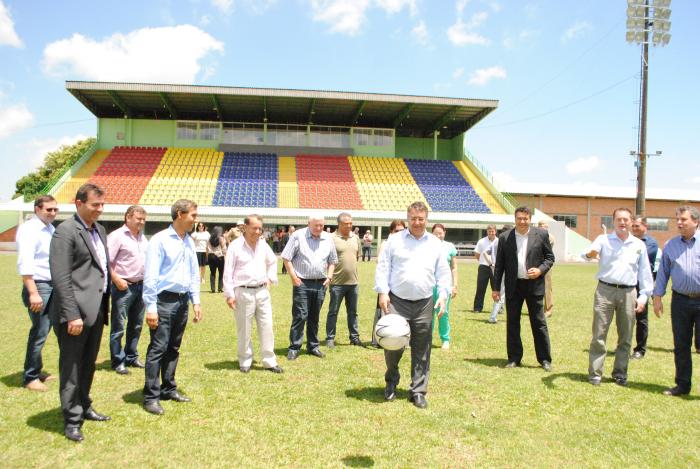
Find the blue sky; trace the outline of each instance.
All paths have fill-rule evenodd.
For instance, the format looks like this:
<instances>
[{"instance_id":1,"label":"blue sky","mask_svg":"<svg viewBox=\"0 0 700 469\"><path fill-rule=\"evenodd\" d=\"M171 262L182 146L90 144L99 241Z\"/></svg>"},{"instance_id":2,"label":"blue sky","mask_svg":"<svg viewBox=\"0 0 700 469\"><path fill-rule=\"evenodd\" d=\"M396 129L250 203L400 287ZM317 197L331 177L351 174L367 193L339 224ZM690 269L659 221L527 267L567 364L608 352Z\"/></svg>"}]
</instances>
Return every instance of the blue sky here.
<instances>
[{"instance_id":1,"label":"blue sky","mask_svg":"<svg viewBox=\"0 0 700 469\"><path fill-rule=\"evenodd\" d=\"M640 47L625 43L626 0L570 0L236 0L76 1L0 0L0 162L0 200L8 200L17 179L33 169L48 151L96 132L95 118L65 90L64 80L127 81L354 91L497 99L501 106L467 134L467 147L507 188L515 182L618 186L634 186L635 170L629 151L637 148ZM697 157L700 98L696 82L700 72L697 47L700 42L700 1L673 0L670 46L650 49L648 151L663 150L663 156L650 159L648 187L695 190L700 183L700 161Z\"/></svg>"}]
</instances>

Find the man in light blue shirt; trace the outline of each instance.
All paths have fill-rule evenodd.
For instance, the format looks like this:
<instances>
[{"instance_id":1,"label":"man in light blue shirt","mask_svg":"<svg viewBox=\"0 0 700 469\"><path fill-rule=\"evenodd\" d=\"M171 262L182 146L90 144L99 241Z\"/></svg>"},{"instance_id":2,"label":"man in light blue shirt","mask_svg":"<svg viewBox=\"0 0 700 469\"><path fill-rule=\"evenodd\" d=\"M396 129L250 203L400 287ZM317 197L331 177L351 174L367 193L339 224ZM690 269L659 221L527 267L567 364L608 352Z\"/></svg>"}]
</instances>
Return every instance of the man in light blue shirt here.
<instances>
[{"instance_id":1,"label":"man in light blue shirt","mask_svg":"<svg viewBox=\"0 0 700 469\"><path fill-rule=\"evenodd\" d=\"M178 402L190 402L189 398L178 392L175 380L175 373L178 361L180 347L188 318L189 301L193 304L194 322L201 320L199 268L194 243L189 234L197 218L197 203L182 198L171 206L172 225L152 237L149 243L146 258L143 292L143 299L146 309L146 322L150 329L151 342L148 347L145 368L144 409L152 414L161 415L165 412L160 404L160 400L172 400ZM162 369L162 384L160 379Z\"/></svg>"},{"instance_id":2,"label":"man in light blue shirt","mask_svg":"<svg viewBox=\"0 0 700 469\"><path fill-rule=\"evenodd\" d=\"M418 409L427 407L426 395L429 375L433 310L438 309L438 318L444 314L446 299L451 292L451 272L446 258L442 253L441 240L426 231L428 208L423 202L415 202L408 207L407 216L409 229L397 233L388 239L383 246L378 262L375 275L375 290L379 295L379 306L383 314L399 314L408 320L411 331L411 384L409 388L409 399ZM400 376L398 366L404 350L392 351L384 350L386 367L384 398L390 401L395 399ZM438 298L434 303L433 296L433 289L437 284Z\"/></svg>"},{"instance_id":3,"label":"man in light blue shirt","mask_svg":"<svg viewBox=\"0 0 700 469\"><path fill-rule=\"evenodd\" d=\"M679 207L676 211L677 227L680 235L668 241L664 248L654 290L654 312L658 318L663 314L662 298L666 293L668 279L672 280L673 290L671 304L671 317L674 342L675 380L676 386L665 390L663 394L671 396L681 396L689 393L691 388L692 368L691 342L693 335L693 329L700 321L700 235L698 228L700 221L700 214L696 208L688 205Z\"/></svg>"},{"instance_id":4,"label":"man in light blue shirt","mask_svg":"<svg viewBox=\"0 0 700 469\"><path fill-rule=\"evenodd\" d=\"M653 288L653 280L645 243L631 235L632 215L627 208L618 208L613 213L615 232L598 236L582 256L585 260L599 258L598 284L594 299L593 335L589 349L589 382L595 386L601 383L606 352L606 341L613 314L615 314L618 339L612 376L615 383L621 386L627 385L627 374L635 315L643 310ZM639 284L639 295L635 290Z\"/></svg>"}]
</instances>

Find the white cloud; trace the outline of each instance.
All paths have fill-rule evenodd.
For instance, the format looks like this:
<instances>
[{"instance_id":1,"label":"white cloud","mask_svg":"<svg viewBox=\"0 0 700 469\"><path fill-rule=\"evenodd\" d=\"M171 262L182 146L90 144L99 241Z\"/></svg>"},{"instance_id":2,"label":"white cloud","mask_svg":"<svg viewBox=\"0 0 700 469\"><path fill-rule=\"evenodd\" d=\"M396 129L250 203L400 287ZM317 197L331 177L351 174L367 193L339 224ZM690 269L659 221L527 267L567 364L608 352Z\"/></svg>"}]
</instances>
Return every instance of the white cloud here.
<instances>
[{"instance_id":1,"label":"white cloud","mask_svg":"<svg viewBox=\"0 0 700 469\"><path fill-rule=\"evenodd\" d=\"M489 45L490 40L475 32L469 31L467 29L467 25L459 18L457 22L448 28L447 33L448 38L455 46L474 45Z\"/></svg>"},{"instance_id":2,"label":"white cloud","mask_svg":"<svg viewBox=\"0 0 700 469\"><path fill-rule=\"evenodd\" d=\"M139 29L126 34L117 33L100 41L75 33L70 38L52 42L45 47L43 57L43 66L45 73L54 76L105 81L128 81L190 83L195 82L203 67L202 61L213 51L223 52L224 44L193 25L181 25L172 27L148 28Z\"/></svg>"},{"instance_id":3,"label":"white cloud","mask_svg":"<svg viewBox=\"0 0 700 469\"><path fill-rule=\"evenodd\" d=\"M199 21L199 25L201 26L205 26L209 25L211 21L208 15L202 15Z\"/></svg>"},{"instance_id":4,"label":"white cloud","mask_svg":"<svg viewBox=\"0 0 700 469\"><path fill-rule=\"evenodd\" d=\"M573 175L583 174L592 172L600 168L602 164L602 160L597 156L593 155L594 156L583 157L577 158L571 161L566 164L565 168L568 174Z\"/></svg>"},{"instance_id":5,"label":"white cloud","mask_svg":"<svg viewBox=\"0 0 700 469\"><path fill-rule=\"evenodd\" d=\"M694 177L687 179L687 182L694 184L700 184L700 176L695 176L697 177Z\"/></svg>"},{"instance_id":6,"label":"white cloud","mask_svg":"<svg viewBox=\"0 0 700 469\"><path fill-rule=\"evenodd\" d=\"M458 0L456 3L456 9L458 16L461 16L466 6L469 2L469 0Z\"/></svg>"},{"instance_id":7,"label":"white cloud","mask_svg":"<svg viewBox=\"0 0 700 469\"><path fill-rule=\"evenodd\" d=\"M14 24L9 11L5 5L4 2L0 1L0 46L5 45L9 45L15 47L23 47L23 43L15 31Z\"/></svg>"},{"instance_id":8,"label":"white cloud","mask_svg":"<svg viewBox=\"0 0 700 469\"><path fill-rule=\"evenodd\" d=\"M234 8L234 0L211 0L211 4L220 12L225 15L231 14Z\"/></svg>"},{"instance_id":9,"label":"white cloud","mask_svg":"<svg viewBox=\"0 0 700 469\"><path fill-rule=\"evenodd\" d=\"M400 13L404 8L408 8L410 15L414 16L418 13L418 9L417 5L416 0L375 0L376 5L390 14Z\"/></svg>"},{"instance_id":10,"label":"white cloud","mask_svg":"<svg viewBox=\"0 0 700 469\"><path fill-rule=\"evenodd\" d=\"M487 1L489 2L485 2L488 4L492 11L496 12L500 12L502 8L500 4L496 1Z\"/></svg>"},{"instance_id":11,"label":"white cloud","mask_svg":"<svg viewBox=\"0 0 700 469\"><path fill-rule=\"evenodd\" d=\"M66 136L58 138L52 138L34 139L19 145L21 152L25 155L25 159L31 163L32 168L38 168L43 162L47 153L58 150L62 146L72 145L89 137L81 134L73 136Z\"/></svg>"},{"instance_id":12,"label":"white cloud","mask_svg":"<svg viewBox=\"0 0 700 469\"><path fill-rule=\"evenodd\" d=\"M509 173L500 171L493 171L492 175L494 179L500 187L502 187L514 182L516 180L514 176Z\"/></svg>"},{"instance_id":13,"label":"white cloud","mask_svg":"<svg viewBox=\"0 0 700 469\"><path fill-rule=\"evenodd\" d=\"M577 21L565 31L561 38L562 43L565 43L576 38L581 36L585 34L585 32L592 29L592 25L585 21Z\"/></svg>"},{"instance_id":14,"label":"white cloud","mask_svg":"<svg viewBox=\"0 0 700 469\"><path fill-rule=\"evenodd\" d=\"M0 139L6 138L31 126L34 121L34 116L24 104L17 104L8 106L0 107Z\"/></svg>"},{"instance_id":15,"label":"white cloud","mask_svg":"<svg viewBox=\"0 0 700 469\"><path fill-rule=\"evenodd\" d=\"M413 29L412 27L411 33L417 42L422 45L427 45L429 42L429 34L425 23L422 19Z\"/></svg>"},{"instance_id":16,"label":"white cloud","mask_svg":"<svg viewBox=\"0 0 700 469\"><path fill-rule=\"evenodd\" d=\"M509 33L504 34L502 43L504 48L512 49L519 45L526 45L540 35L540 31L538 30L522 29L518 34L514 36Z\"/></svg>"},{"instance_id":17,"label":"white cloud","mask_svg":"<svg viewBox=\"0 0 700 469\"><path fill-rule=\"evenodd\" d=\"M507 72L503 67L499 66L495 66L483 69L479 69L473 72L468 80L468 84L473 85L480 86L484 86L489 82L494 79L505 79L507 76Z\"/></svg>"},{"instance_id":18,"label":"white cloud","mask_svg":"<svg viewBox=\"0 0 700 469\"><path fill-rule=\"evenodd\" d=\"M330 31L351 35L352 36L358 34L366 18L365 13L369 5L369 0L311 0L311 4L314 21L328 23L330 26Z\"/></svg>"}]
</instances>

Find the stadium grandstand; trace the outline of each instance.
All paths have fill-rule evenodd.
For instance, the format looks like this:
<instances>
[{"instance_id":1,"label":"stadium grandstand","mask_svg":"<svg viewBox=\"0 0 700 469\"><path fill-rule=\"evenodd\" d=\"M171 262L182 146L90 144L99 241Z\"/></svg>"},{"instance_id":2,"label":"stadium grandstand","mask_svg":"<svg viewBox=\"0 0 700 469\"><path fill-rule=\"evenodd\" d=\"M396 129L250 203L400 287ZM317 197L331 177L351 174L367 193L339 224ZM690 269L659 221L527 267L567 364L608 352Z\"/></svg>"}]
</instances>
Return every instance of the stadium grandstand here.
<instances>
[{"instance_id":1,"label":"stadium grandstand","mask_svg":"<svg viewBox=\"0 0 700 469\"><path fill-rule=\"evenodd\" d=\"M169 206L178 198L196 200L201 221L228 226L252 211L262 214L267 226L303 225L311 212L323 214L331 226L340 210L352 213L356 226L373 229L376 239L382 238L382 230L393 218L404 218L406 208L412 201L423 200L431 209L430 221L446 224L449 239L459 244L476 241L490 222L499 225L511 222L515 202L497 189L484 166L465 150L468 130L497 108L498 101L490 100L326 91L180 85L68 81L65 88L97 118L96 143L76 163L44 190L58 198L63 218L74 212L73 198L78 187L89 180L105 187L107 204L101 219L109 230L120 224L127 205L142 204L149 212L148 232L153 233L169 221ZM31 213L31 203L12 202L21 213Z\"/></svg>"}]
</instances>

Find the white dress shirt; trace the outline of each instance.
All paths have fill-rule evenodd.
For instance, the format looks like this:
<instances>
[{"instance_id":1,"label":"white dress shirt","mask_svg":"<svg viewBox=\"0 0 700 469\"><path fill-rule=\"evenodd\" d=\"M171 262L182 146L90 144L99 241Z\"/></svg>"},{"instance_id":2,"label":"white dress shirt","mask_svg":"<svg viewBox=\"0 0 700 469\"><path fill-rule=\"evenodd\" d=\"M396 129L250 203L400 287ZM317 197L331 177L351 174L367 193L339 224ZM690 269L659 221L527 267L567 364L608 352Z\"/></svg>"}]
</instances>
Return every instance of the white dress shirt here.
<instances>
[{"instance_id":1,"label":"white dress shirt","mask_svg":"<svg viewBox=\"0 0 700 469\"><path fill-rule=\"evenodd\" d=\"M486 236L478 241L473 252L480 253L479 262L480 265L490 266L495 263L496 258L495 253L493 249L494 244L498 239L496 236L493 241ZM484 254L488 254L492 262L489 262Z\"/></svg>"},{"instance_id":2,"label":"white dress shirt","mask_svg":"<svg viewBox=\"0 0 700 469\"><path fill-rule=\"evenodd\" d=\"M432 296L433 288L437 285L440 298L445 299L450 294L451 274L449 266L442 250L442 242L432 234L425 232L418 240L407 229L390 236L385 243L377 264L375 275L375 291L381 294L386 294L390 292L403 299L412 301L424 299Z\"/></svg>"},{"instance_id":3,"label":"white dress shirt","mask_svg":"<svg viewBox=\"0 0 700 469\"><path fill-rule=\"evenodd\" d=\"M243 235L232 242L229 246L226 255L223 280L225 298L235 297L234 288L241 286L259 286L268 281L277 284L277 258L265 240L259 240L254 249L246 242Z\"/></svg>"},{"instance_id":4,"label":"white dress shirt","mask_svg":"<svg viewBox=\"0 0 700 469\"><path fill-rule=\"evenodd\" d=\"M515 230L516 249L517 247L518 270L518 279L528 279L526 263L526 257L528 245L528 241L529 231L522 235Z\"/></svg>"},{"instance_id":5,"label":"white dress shirt","mask_svg":"<svg viewBox=\"0 0 700 469\"><path fill-rule=\"evenodd\" d=\"M49 254L50 244L55 228L52 224L47 225L39 218L35 215L29 220L19 226L16 233L16 240L18 252L17 267L20 276L32 276L33 280L46 281L51 281L51 276L49 266Z\"/></svg>"}]
</instances>

